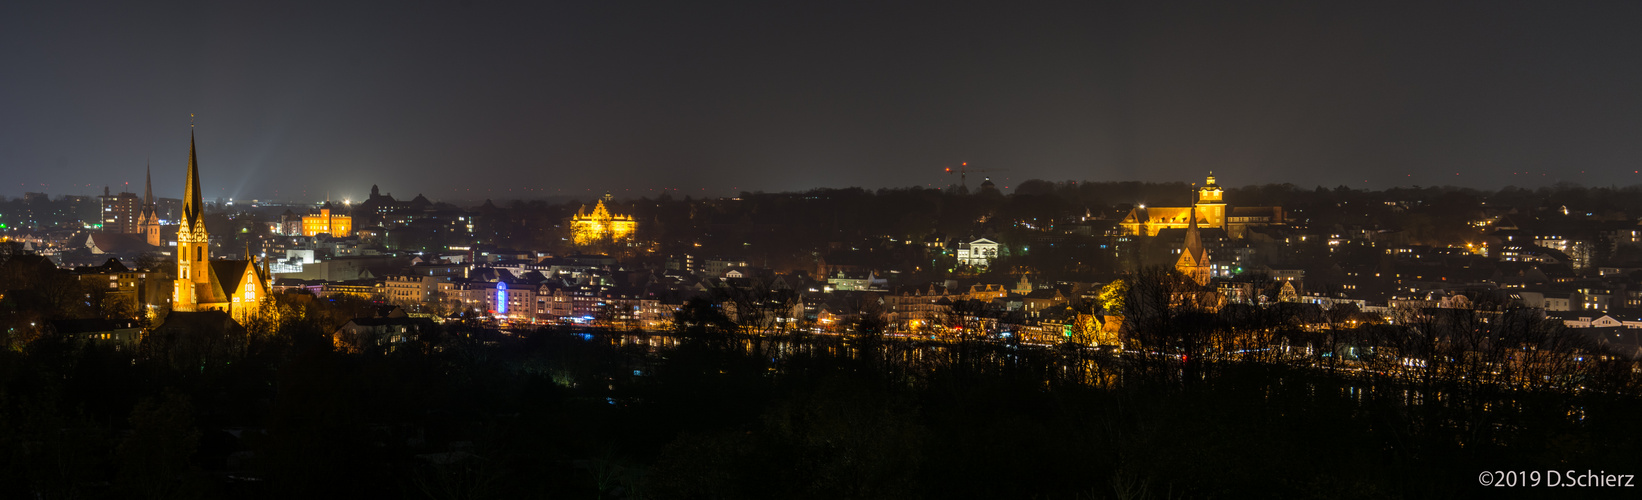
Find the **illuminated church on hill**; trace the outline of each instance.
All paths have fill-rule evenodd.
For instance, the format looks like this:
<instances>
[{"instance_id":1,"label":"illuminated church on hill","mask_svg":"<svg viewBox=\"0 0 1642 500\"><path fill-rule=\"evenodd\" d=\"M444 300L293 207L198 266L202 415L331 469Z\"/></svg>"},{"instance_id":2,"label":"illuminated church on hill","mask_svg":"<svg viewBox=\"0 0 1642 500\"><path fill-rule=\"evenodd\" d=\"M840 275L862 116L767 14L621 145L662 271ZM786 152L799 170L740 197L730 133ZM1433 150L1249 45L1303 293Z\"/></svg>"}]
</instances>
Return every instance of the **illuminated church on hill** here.
<instances>
[{"instance_id":1,"label":"illuminated church on hill","mask_svg":"<svg viewBox=\"0 0 1642 500\"><path fill-rule=\"evenodd\" d=\"M1211 172L1204 186L1198 189L1196 202L1191 207L1147 207L1143 205L1130 211L1120 223L1124 234L1154 236L1164 229L1187 229L1194 222L1198 227L1223 229L1230 238L1241 238L1245 236L1248 228L1285 224L1285 215L1281 207L1233 207L1226 204L1223 198L1224 192Z\"/></svg>"},{"instance_id":2,"label":"illuminated church on hill","mask_svg":"<svg viewBox=\"0 0 1642 500\"><path fill-rule=\"evenodd\" d=\"M242 322L259 313L261 304L270 299L270 275L264 260L262 269L258 269L255 260L211 260L210 239L204 220L202 196L193 136L191 132L188 168L176 250L177 267L172 306L172 311L183 312L223 311L228 313L234 320Z\"/></svg>"}]
</instances>

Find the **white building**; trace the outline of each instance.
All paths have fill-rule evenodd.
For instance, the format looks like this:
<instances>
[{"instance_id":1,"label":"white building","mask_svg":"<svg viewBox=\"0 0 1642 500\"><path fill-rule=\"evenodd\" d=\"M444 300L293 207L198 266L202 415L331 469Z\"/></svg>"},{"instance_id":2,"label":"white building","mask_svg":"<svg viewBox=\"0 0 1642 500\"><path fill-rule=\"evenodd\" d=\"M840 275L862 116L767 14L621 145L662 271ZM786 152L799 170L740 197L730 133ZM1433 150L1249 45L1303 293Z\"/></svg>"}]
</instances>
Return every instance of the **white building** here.
<instances>
[{"instance_id":1,"label":"white building","mask_svg":"<svg viewBox=\"0 0 1642 500\"><path fill-rule=\"evenodd\" d=\"M989 265L990 261L998 256L1000 244L984 237L967 243L960 243L957 250L957 259L959 264L981 267Z\"/></svg>"}]
</instances>

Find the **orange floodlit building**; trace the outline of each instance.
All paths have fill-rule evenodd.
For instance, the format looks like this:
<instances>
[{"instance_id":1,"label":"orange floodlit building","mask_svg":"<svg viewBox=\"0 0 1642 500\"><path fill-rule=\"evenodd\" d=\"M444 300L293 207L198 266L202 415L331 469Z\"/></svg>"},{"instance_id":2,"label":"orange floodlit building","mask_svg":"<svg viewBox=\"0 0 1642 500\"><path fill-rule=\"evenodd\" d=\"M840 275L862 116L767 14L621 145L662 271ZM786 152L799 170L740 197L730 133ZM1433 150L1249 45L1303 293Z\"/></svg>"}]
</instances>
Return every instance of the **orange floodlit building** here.
<instances>
[{"instance_id":1,"label":"orange floodlit building","mask_svg":"<svg viewBox=\"0 0 1642 500\"><path fill-rule=\"evenodd\" d=\"M1211 173L1197 192L1197 200L1193 206L1177 207L1150 207L1143 205L1131 210L1119 223L1125 235L1156 236L1162 229L1184 229L1194 223L1203 228L1217 228L1225 230L1228 236L1235 238L1243 238L1249 227L1260 227L1286 224L1285 213L1281 207L1258 207L1228 206L1223 197L1224 191Z\"/></svg>"},{"instance_id":2,"label":"orange floodlit building","mask_svg":"<svg viewBox=\"0 0 1642 500\"><path fill-rule=\"evenodd\" d=\"M612 197L606 193L604 200L600 200L592 212L587 212L585 206L571 219L571 226L573 241L576 245L589 245L607 239L615 241L629 240L633 237L636 224L632 216L613 214L605 207L605 201Z\"/></svg>"},{"instance_id":3,"label":"orange floodlit building","mask_svg":"<svg viewBox=\"0 0 1642 500\"><path fill-rule=\"evenodd\" d=\"M332 214L330 208L322 208L319 214L303 215L302 220L302 236L312 236L324 233L337 238L352 236L352 222L350 216Z\"/></svg>"}]
</instances>

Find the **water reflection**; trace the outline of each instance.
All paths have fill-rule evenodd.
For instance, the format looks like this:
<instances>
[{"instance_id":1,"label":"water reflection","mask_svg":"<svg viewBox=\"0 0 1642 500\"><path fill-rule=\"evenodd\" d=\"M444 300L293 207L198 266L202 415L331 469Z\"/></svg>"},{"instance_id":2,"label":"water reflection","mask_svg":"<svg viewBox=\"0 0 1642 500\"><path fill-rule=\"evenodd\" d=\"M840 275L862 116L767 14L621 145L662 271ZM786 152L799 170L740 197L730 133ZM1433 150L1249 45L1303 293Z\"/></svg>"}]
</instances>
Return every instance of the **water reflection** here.
<instances>
[{"instance_id":1,"label":"water reflection","mask_svg":"<svg viewBox=\"0 0 1642 500\"><path fill-rule=\"evenodd\" d=\"M1041 374L1046 383L1070 383L1101 387L1114 387L1124 379L1121 359L1109 352L1092 349L1061 349L1038 346L1016 346L977 341L959 342L895 339L874 341L828 335L800 337L743 337L732 344L742 353L768 362L773 373L784 374L795 358L825 358L863 362L887 371L919 380L935 371L959 367L984 373L1010 373L1033 372ZM579 332L573 335L606 342L616 348L639 349L651 355L661 355L684 344L684 340L671 334L634 332L611 333Z\"/></svg>"},{"instance_id":2,"label":"water reflection","mask_svg":"<svg viewBox=\"0 0 1642 500\"><path fill-rule=\"evenodd\" d=\"M1454 395L1460 389L1468 396L1475 395L1478 385L1434 383L1409 376L1410 372L1365 369L1353 366L1316 366L1236 360L1210 360L1189 366L1179 357L1071 346L1012 345L993 342L855 338L831 335L740 337L727 345L767 364L762 370L777 376L816 365L811 361L843 361L865 365L911 384L919 384L942 372L976 376L1037 377L1044 385L1079 385L1107 389L1138 383L1150 386L1181 386L1189 382L1213 387L1230 373L1251 373L1257 375L1238 375L1237 383L1258 386L1255 397L1268 401L1303 399L1307 401L1342 400L1363 407L1373 404L1418 407L1429 404L1470 409L1480 413L1520 412L1522 405L1513 392L1490 389L1487 405ZM685 340L671 334L638 332L574 332L574 336L590 342L606 342L625 351L645 354L652 359L665 359L669 351L685 346ZM1570 420L1583 419L1580 411L1568 411Z\"/></svg>"}]
</instances>

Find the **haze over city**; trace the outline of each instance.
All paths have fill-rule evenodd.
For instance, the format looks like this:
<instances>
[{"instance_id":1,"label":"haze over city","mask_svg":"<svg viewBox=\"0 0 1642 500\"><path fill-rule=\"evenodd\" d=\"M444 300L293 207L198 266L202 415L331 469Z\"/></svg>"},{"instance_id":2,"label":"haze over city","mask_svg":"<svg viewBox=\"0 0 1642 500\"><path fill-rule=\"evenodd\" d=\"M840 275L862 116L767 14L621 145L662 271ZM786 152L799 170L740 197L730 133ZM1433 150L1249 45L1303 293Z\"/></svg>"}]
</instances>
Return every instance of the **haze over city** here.
<instances>
[{"instance_id":1,"label":"haze over city","mask_svg":"<svg viewBox=\"0 0 1642 500\"><path fill-rule=\"evenodd\" d=\"M466 0L375 2L11 2L0 6L0 498L374 498L825 499L1492 498L1549 494L1635 498L1642 452L1642 141L1642 2L1617 2L804 2Z\"/></svg>"},{"instance_id":2,"label":"haze over city","mask_svg":"<svg viewBox=\"0 0 1642 500\"><path fill-rule=\"evenodd\" d=\"M1175 181L1214 171L1237 185L1273 183L1380 188L1402 185L1537 186L1561 181L1604 186L1642 183L1642 95L1641 6L1634 2L1322 4L1277 2L1050 2L1019 5L918 2L833 2L804 5L734 2L510 3L477 0L458 2L107 3L11 2L0 13L0 169L10 173L0 193L99 194L104 185L139 191L144 164L153 162L159 197L179 197L190 113L197 115L201 162L210 166L207 197L307 200L361 198L373 182L398 195L454 199L515 198L612 192L633 198L669 189L695 195L837 187L946 186L945 166L997 170L1001 187L1027 179Z\"/></svg>"}]
</instances>

